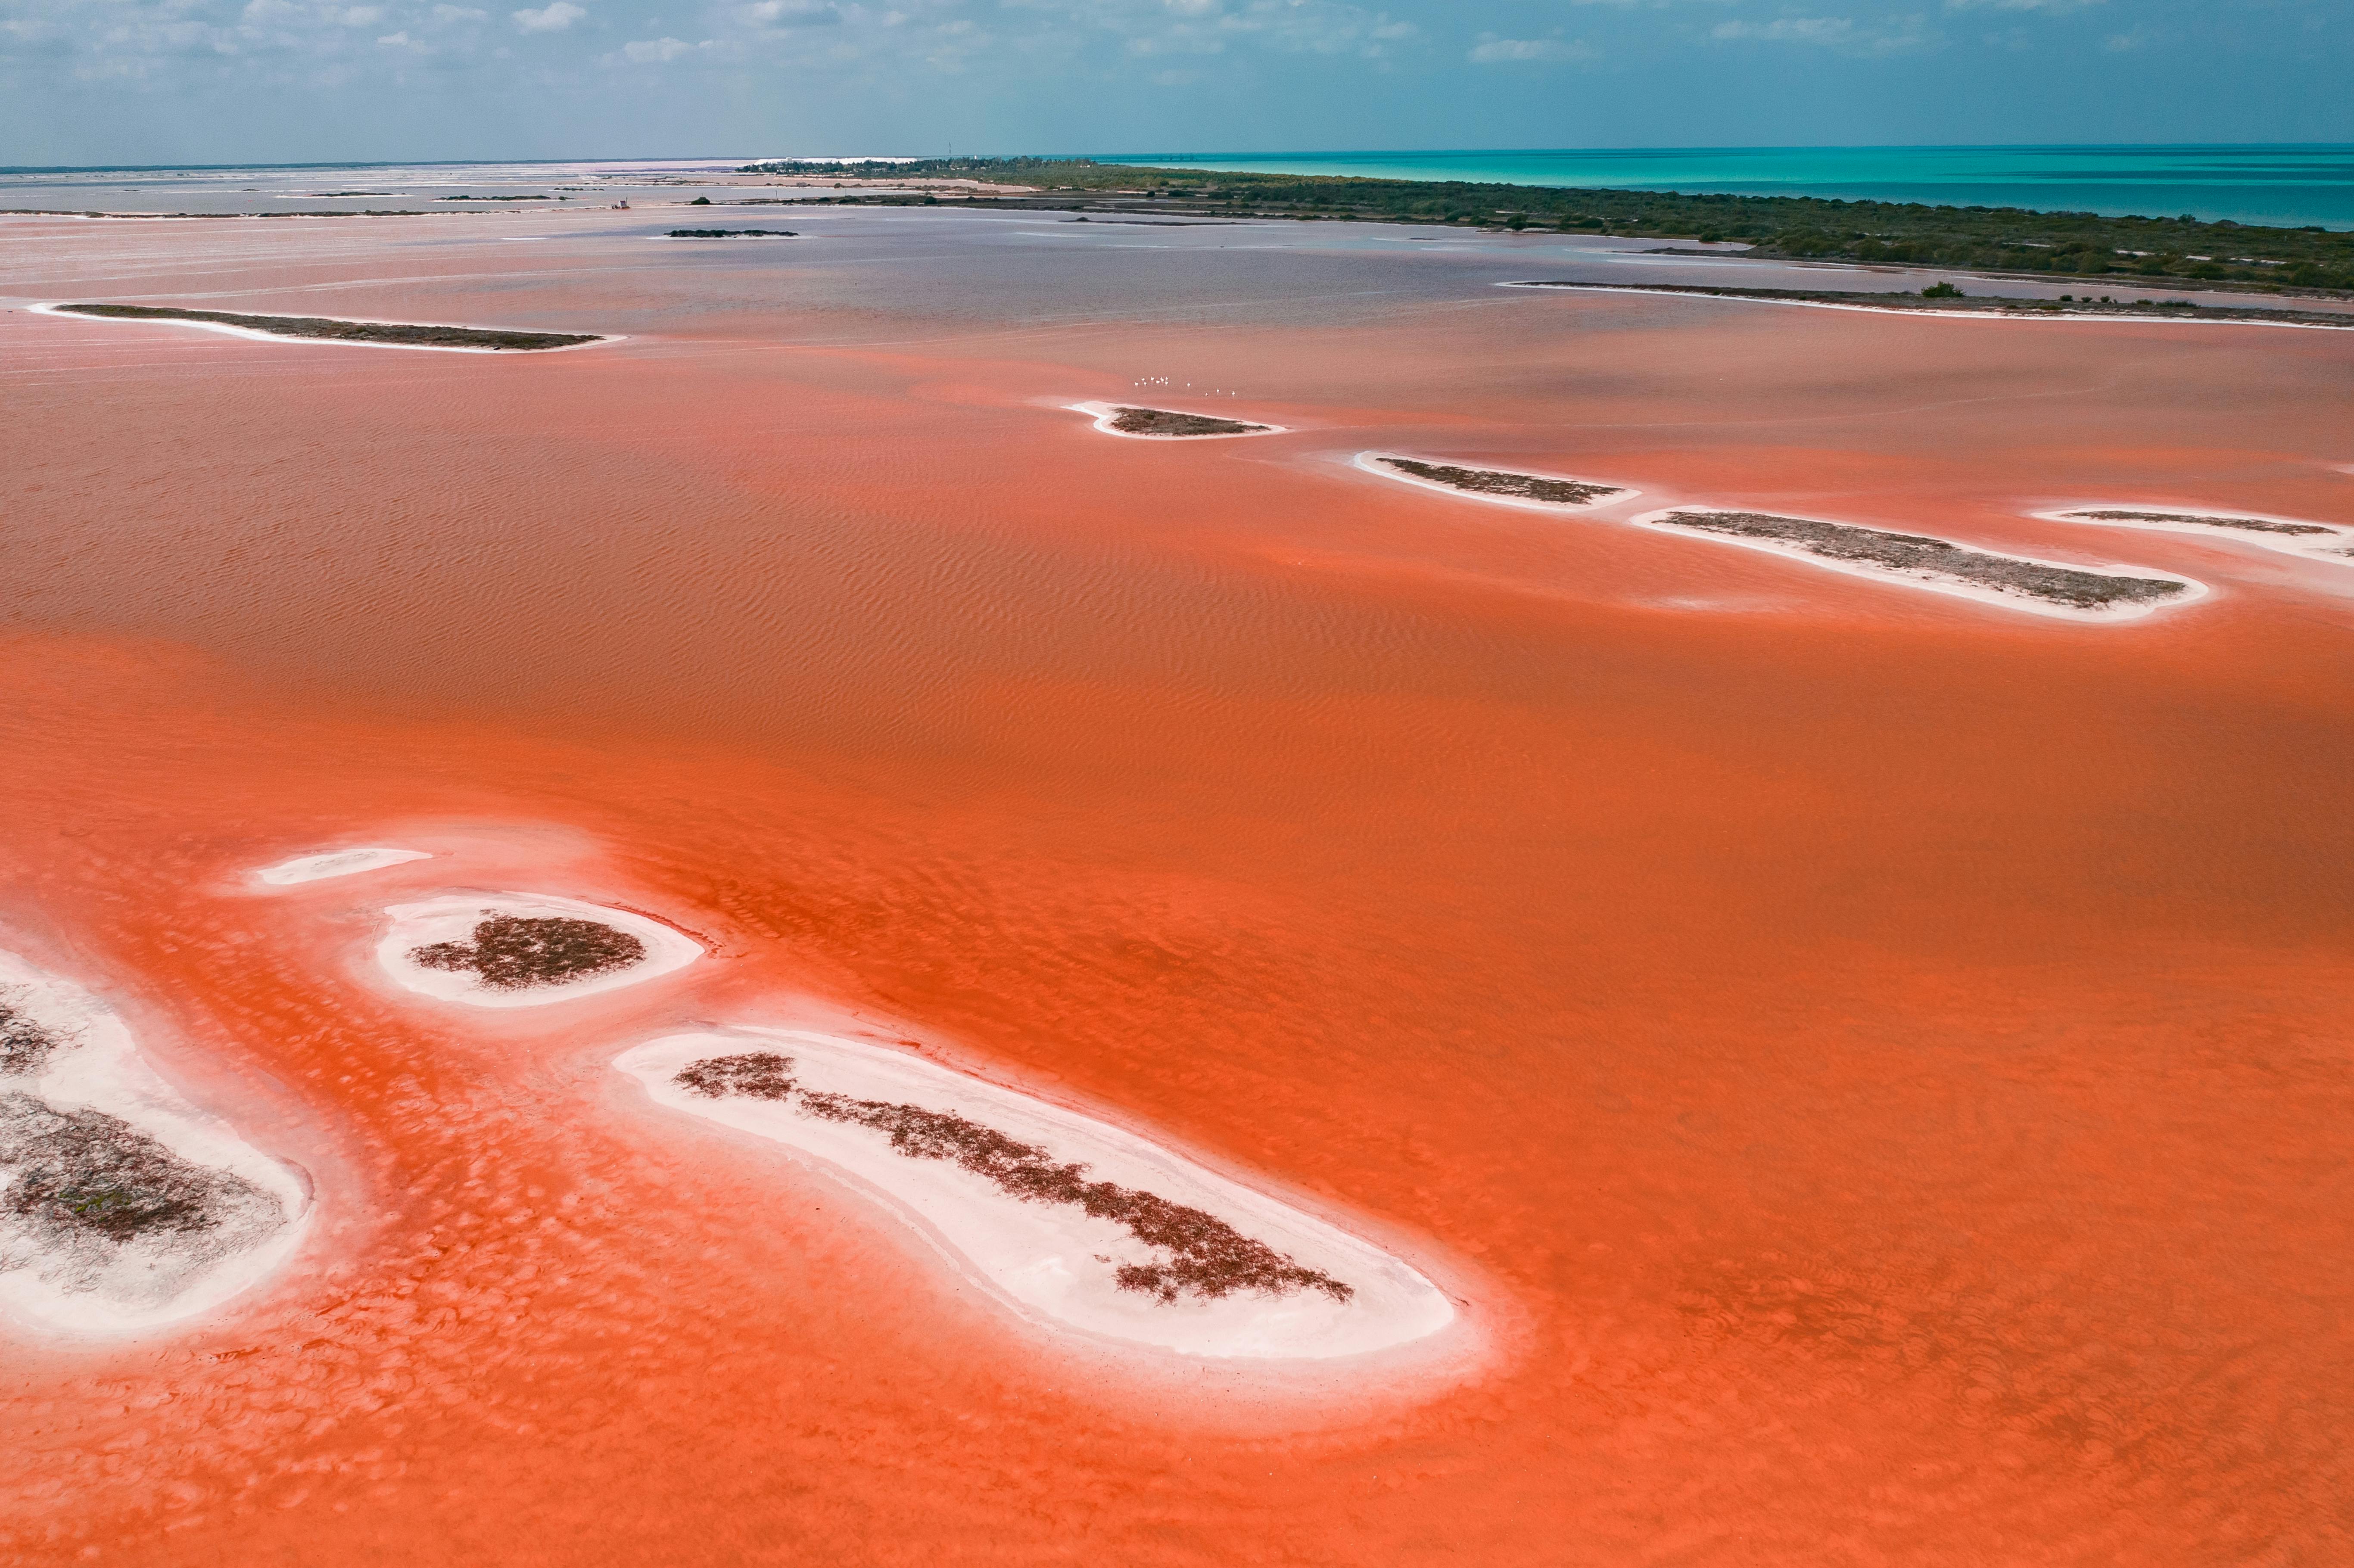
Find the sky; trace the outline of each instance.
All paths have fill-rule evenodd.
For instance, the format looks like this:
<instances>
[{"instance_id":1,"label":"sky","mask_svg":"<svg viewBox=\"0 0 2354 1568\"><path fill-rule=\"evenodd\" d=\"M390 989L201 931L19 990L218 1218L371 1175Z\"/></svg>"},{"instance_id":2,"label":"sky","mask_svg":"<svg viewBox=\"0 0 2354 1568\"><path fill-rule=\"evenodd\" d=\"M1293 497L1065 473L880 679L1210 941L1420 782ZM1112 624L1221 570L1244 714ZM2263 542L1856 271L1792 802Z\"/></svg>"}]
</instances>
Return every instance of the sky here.
<instances>
[{"instance_id":1,"label":"sky","mask_svg":"<svg viewBox=\"0 0 2354 1568\"><path fill-rule=\"evenodd\" d=\"M2354 142L2354 0L550 0L525 6L447 0L0 0L0 165L1026 152L1159 154L1308 150L2064 143Z\"/></svg>"}]
</instances>

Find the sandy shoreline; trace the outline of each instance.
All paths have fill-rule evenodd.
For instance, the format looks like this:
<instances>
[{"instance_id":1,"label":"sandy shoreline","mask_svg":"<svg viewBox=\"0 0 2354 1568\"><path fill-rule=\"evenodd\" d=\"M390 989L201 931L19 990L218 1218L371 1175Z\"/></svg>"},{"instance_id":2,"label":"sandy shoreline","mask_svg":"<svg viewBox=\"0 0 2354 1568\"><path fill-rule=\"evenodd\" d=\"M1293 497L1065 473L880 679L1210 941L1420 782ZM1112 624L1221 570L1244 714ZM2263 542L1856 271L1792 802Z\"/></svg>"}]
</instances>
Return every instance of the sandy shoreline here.
<instances>
[{"instance_id":1,"label":"sandy shoreline","mask_svg":"<svg viewBox=\"0 0 2354 1568\"><path fill-rule=\"evenodd\" d=\"M938 1065L902 1049L809 1030L744 1028L670 1035L631 1049L614 1061L657 1105L775 1141L841 1177L918 1229L965 1272L1025 1317L1065 1330L1177 1354L1232 1361L1316 1361L1390 1350L1438 1332L1457 1317L1445 1293L1404 1262L1322 1220L1215 1173L1135 1134ZM1189 1206L1332 1283L1209 1296L1172 1287L1168 1297L1119 1284L1123 1270L1150 1271L1169 1260L1117 1224L1066 1203L1022 1200L950 1159L909 1157L875 1128L811 1113L809 1100L705 1095L680 1083L681 1073L708 1061L742 1061L754 1054L787 1061L802 1088L873 1106L922 1107L1005 1135L1059 1161L1083 1163L1090 1179Z\"/></svg>"},{"instance_id":2,"label":"sandy shoreline","mask_svg":"<svg viewBox=\"0 0 2354 1568\"><path fill-rule=\"evenodd\" d=\"M90 1336L132 1332L204 1313L243 1292L281 1266L300 1244L313 1209L308 1176L247 1144L228 1122L189 1104L147 1066L122 1017L80 987L0 952L0 997L18 1025L16 1070L0 1073L0 1200L25 1191L29 1208L0 1202L0 1315L61 1334Z\"/></svg>"}]
</instances>

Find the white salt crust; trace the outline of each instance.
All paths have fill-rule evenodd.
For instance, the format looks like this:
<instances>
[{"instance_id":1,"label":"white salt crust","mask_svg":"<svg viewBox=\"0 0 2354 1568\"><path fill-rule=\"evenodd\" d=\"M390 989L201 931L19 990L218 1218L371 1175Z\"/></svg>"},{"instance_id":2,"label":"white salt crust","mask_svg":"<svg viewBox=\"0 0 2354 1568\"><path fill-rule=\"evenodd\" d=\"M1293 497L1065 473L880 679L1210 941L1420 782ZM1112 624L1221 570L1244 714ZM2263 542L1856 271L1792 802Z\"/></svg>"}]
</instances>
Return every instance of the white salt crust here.
<instances>
[{"instance_id":1,"label":"white salt crust","mask_svg":"<svg viewBox=\"0 0 2354 1568\"><path fill-rule=\"evenodd\" d=\"M573 351L626 341L621 334L594 334L589 342L539 349L500 349L458 345L391 343L365 340L321 338L278 334L227 323L165 318L95 317L60 308L70 302L39 302L27 308L29 312L67 320L123 325L192 328L254 341L302 346L333 346L494 355L515 358ZM427 323L383 321L370 318L319 317L356 325L432 325L491 332L545 330L460 323ZM286 312L226 312L225 313L282 314Z\"/></svg>"},{"instance_id":2,"label":"white salt crust","mask_svg":"<svg viewBox=\"0 0 2354 1568\"><path fill-rule=\"evenodd\" d=\"M359 874L432 857L428 852L370 846L293 858L254 872L258 881L277 887Z\"/></svg>"},{"instance_id":3,"label":"white salt crust","mask_svg":"<svg viewBox=\"0 0 2354 1568\"><path fill-rule=\"evenodd\" d=\"M391 923L375 951L377 965L398 987L437 1000L491 1009L511 1009L546 1005L634 985L681 969L704 955L700 944L673 927L634 913L558 897L498 893L449 895L424 901L388 906L384 912ZM626 968L563 984L504 991L486 987L471 972L433 969L416 963L408 957L412 949L438 943L470 939L476 926L491 913L526 918L568 918L592 921L635 936L646 946L645 957Z\"/></svg>"},{"instance_id":4,"label":"white salt crust","mask_svg":"<svg viewBox=\"0 0 2354 1568\"><path fill-rule=\"evenodd\" d=\"M2073 562L2056 562L1976 546L1958 546L2007 560L2094 575L2166 580L2184 584L2185 592L2163 602L2131 604L2110 609L2090 610L2057 604L2027 594L2006 592L1939 573L1904 570L1826 557L1787 542L1726 535L1694 527L1679 526L1661 521L1673 514L1752 511L1750 507L1686 503L1625 519L1631 524L1681 538L1742 547L1792 559L1815 567L2054 619L2108 626L2136 620L2203 599L2211 591L2205 584L2173 572L2126 566L2093 566ZM1881 524L1840 524L1882 533L1896 531ZM1821 523L1835 519L1808 518Z\"/></svg>"},{"instance_id":5,"label":"white salt crust","mask_svg":"<svg viewBox=\"0 0 2354 1568\"><path fill-rule=\"evenodd\" d=\"M111 1262L94 1273L59 1256L18 1254L16 1241L0 1244L0 1315L44 1330L76 1336L116 1336L195 1317L216 1308L279 1269L301 1245L313 1209L307 1174L254 1149L226 1121L191 1105L144 1065L127 1024L111 1010L80 987L0 951L0 986L11 1007L63 1041L38 1075L0 1076L0 1092L28 1093L59 1111L89 1108L122 1119L186 1161L240 1176L277 1203L284 1221L254 1244L216 1257L174 1250L170 1238L134 1240L115 1249Z\"/></svg>"},{"instance_id":6,"label":"white salt crust","mask_svg":"<svg viewBox=\"0 0 2354 1568\"><path fill-rule=\"evenodd\" d=\"M2303 559L2354 567L2354 527L2311 519L2256 514L2220 508L2187 508L2178 505L2127 503L2097 503L2030 514L2037 519L2077 524L2186 534L2251 546ZM2201 515L2295 524L2327 529L2327 534L2287 535L2220 526L2196 521ZM2136 511L2165 515L2156 518L2123 519L2093 517L2084 514L2096 511Z\"/></svg>"},{"instance_id":7,"label":"white salt crust","mask_svg":"<svg viewBox=\"0 0 2354 1568\"><path fill-rule=\"evenodd\" d=\"M1244 419L1231 413L1213 413L1164 408L1157 404L1113 404L1097 400L1064 406L1069 410L1091 417L1096 430L1119 438L1158 442L1229 440L1285 433L1288 428L1253 419ZM1113 424L1124 408L1150 408L1159 411L1250 424L1259 427L1249 430L1204 435L1161 435L1119 430Z\"/></svg>"},{"instance_id":8,"label":"white salt crust","mask_svg":"<svg viewBox=\"0 0 2354 1568\"><path fill-rule=\"evenodd\" d=\"M1536 511L1588 513L1629 503L1641 495L1639 490L1598 480L1517 470L1497 470L1537 479L1585 484L1608 485L1613 493L1576 503L1469 491L1408 473L1388 466L1389 462L1401 460L1466 468L1482 467L1456 459L1429 458L1371 450L1357 453L1352 466L1382 478L1452 497Z\"/></svg>"},{"instance_id":9,"label":"white salt crust","mask_svg":"<svg viewBox=\"0 0 2354 1568\"><path fill-rule=\"evenodd\" d=\"M872 1197L922 1233L951 1262L1023 1315L1055 1329L1194 1357L1267 1361L1322 1361L1389 1350L1438 1332L1457 1317L1448 1297L1405 1262L1333 1225L1125 1130L893 1048L811 1031L749 1028L670 1035L631 1049L614 1062L658 1105L775 1141ZM681 1067L706 1058L765 1051L791 1057L795 1079L809 1088L957 1114L1089 1170L1087 1174L1214 1214L1242 1234L1352 1287L1345 1303L1312 1288L1279 1296L1244 1291L1215 1300L1186 1296L1170 1303L1117 1287L1117 1266L1167 1260L1114 1220L1091 1218L1076 1205L1022 1202L953 1162L895 1153L886 1133L855 1124L820 1120L786 1101L700 1096L673 1082Z\"/></svg>"}]
</instances>

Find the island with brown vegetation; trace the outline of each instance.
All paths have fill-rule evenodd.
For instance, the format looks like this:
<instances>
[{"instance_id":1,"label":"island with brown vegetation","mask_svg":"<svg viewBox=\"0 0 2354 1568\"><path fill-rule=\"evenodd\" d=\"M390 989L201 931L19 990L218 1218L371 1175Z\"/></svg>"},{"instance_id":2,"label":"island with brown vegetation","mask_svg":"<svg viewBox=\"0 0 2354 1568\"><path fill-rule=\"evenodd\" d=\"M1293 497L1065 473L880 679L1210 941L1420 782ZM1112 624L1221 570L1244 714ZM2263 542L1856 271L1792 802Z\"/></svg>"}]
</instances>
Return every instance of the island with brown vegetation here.
<instances>
[{"instance_id":1,"label":"island with brown vegetation","mask_svg":"<svg viewBox=\"0 0 2354 1568\"><path fill-rule=\"evenodd\" d=\"M670 230L667 237L687 238L720 238L758 237L797 238L795 231L760 228L726 229L723 228L681 228Z\"/></svg>"},{"instance_id":2,"label":"island with brown vegetation","mask_svg":"<svg viewBox=\"0 0 2354 1568\"><path fill-rule=\"evenodd\" d=\"M2116 509L2085 509L2066 514L2070 518L2099 522L2140 523L2218 528L2288 536L2328 536L2344 531L2327 525L2229 515Z\"/></svg>"},{"instance_id":3,"label":"island with brown vegetation","mask_svg":"<svg viewBox=\"0 0 2354 1568\"><path fill-rule=\"evenodd\" d=\"M69 303L48 307L53 313L114 320L175 322L237 328L277 337L361 343L416 347L511 351L527 351L566 348L603 341L599 334L538 333L457 326L359 322L325 318L252 314L152 306L103 303Z\"/></svg>"},{"instance_id":4,"label":"island with brown vegetation","mask_svg":"<svg viewBox=\"0 0 2354 1568\"><path fill-rule=\"evenodd\" d=\"M278 1234L301 1211L295 1192L274 1192L239 1171L196 1162L154 1134L186 1120L171 1092L136 1065L120 1021L60 984L36 982L0 987L0 1275L26 1274L29 1293L18 1298L37 1315L81 1331L175 1312L240 1266L231 1262ZM87 1100L91 1093L116 1095L115 1114ZM0 972L27 975L20 965L0 961Z\"/></svg>"},{"instance_id":5,"label":"island with brown vegetation","mask_svg":"<svg viewBox=\"0 0 2354 1568\"><path fill-rule=\"evenodd\" d=\"M1950 584L1997 597L2027 599L2083 614L2130 612L2192 596L2195 585L2180 578L2132 577L2058 566L1971 549L1943 539L1829 522L1750 512L1679 509L1640 520L1649 526L1693 531L1894 577Z\"/></svg>"},{"instance_id":6,"label":"island with brown vegetation","mask_svg":"<svg viewBox=\"0 0 2354 1568\"><path fill-rule=\"evenodd\" d=\"M1554 279L1507 282L1500 287L1679 295L1928 314L1999 316L2020 319L2077 319L2094 317L2138 320L2226 322L2354 330L2354 313L2201 304L2187 300L2118 300L2111 297L2048 299L1972 295L1946 284L1933 285L1920 292L1874 292L1671 284L1576 282Z\"/></svg>"},{"instance_id":7,"label":"island with brown vegetation","mask_svg":"<svg viewBox=\"0 0 2354 1568\"><path fill-rule=\"evenodd\" d=\"M1214 1301L1245 1290L1279 1297L1311 1289L1345 1303L1355 1294L1352 1287L1323 1271L1303 1266L1205 1211L1107 1181L1088 1181L1085 1164L1056 1162L1046 1150L953 1113L807 1088L795 1081L793 1058L777 1053L757 1052L692 1061L675 1075L674 1083L706 1099L737 1097L790 1103L802 1114L823 1120L859 1125L887 1135L892 1151L910 1159L950 1161L1023 1202L1067 1205L1123 1225L1139 1242L1168 1255L1167 1261L1118 1266L1118 1287L1171 1304L1184 1295Z\"/></svg>"},{"instance_id":8,"label":"island with brown vegetation","mask_svg":"<svg viewBox=\"0 0 2354 1568\"><path fill-rule=\"evenodd\" d=\"M471 940L433 943L411 949L408 957L421 968L472 975L486 989L509 991L567 984L616 972L642 961L647 947L637 936L593 921L565 917L525 917L485 910L485 917L474 927Z\"/></svg>"},{"instance_id":9,"label":"island with brown vegetation","mask_svg":"<svg viewBox=\"0 0 2354 1568\"><path fill-rule=\"evenodd\" d=\"M1125 435L1169 438L1190 438L1270 433L1275 427L1209 416L1140 407L1114 406L1106 428Z\"/></svg>"},{"instance_id":10,"label":"island with brown vegetation","mask_svg":"<svg viewBox=\"0 0 2354 1568\"><path fill-rule=\"evenodd\" d=\"M1375 456L1371 460L1377 469L1474 495L1570 506L1587 506L1605 497L1628 493L1622 487L1503 471L1474 468L1390 456Z\"/></svg>"}]
</instances>

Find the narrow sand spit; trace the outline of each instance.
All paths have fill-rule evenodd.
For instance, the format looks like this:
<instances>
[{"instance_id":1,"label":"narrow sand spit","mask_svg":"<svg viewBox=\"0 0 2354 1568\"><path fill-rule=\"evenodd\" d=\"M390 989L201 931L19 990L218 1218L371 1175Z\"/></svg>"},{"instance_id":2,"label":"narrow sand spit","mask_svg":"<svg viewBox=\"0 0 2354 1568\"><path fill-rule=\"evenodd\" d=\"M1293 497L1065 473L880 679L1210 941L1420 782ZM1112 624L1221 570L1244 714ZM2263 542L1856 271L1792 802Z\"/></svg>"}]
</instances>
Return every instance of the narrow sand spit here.
<instances>
[{"instance_id":1,"label":"narrow sand spit","mask_svg":"<svg viewBox=\"0 0 2354 1568\"><path fill-rule=\"evenodd\" d=\"M1639 294L1825 310L1996 322L2117 322L2292 328L2306 330L2354 330L2354 313L2334 320L2338 313L2292 313L2256 307L2223 313L2192 316L2156 310L2109 309L2074 311L2039 309L2022 298L2016 308L2005 308L1995 296L1978 297L1955 308L1925 301L1910 305L1890 302L1891 296L1862 296L1856 301L1762 291L1737 291L1701 286L1588 283L1564 281L1515 281L1494 285L1501 288ZM2215 313L2232 311L2232 307L2198 307Z\"/></svg>"},{"instance_id":2,"label":"narrow sand spit","mask_svg":"<svg viewBox=\"0 0 2354 1568\"><path fill-rule=\"evenodd\" d=\"M244 1290L281 1265L298 1245L312 1208L307 1177L245 1143L228 1124L191 1106L144 1065L126 1023L90 994L9 954L0 953L0 1314L46 1329L86 1336L129 1332L205 1312Z\"/></svg>"},{"instance_id":3,"label":"narrow sand spit","mask_svg":"<svg viewBox=\"0 0 2354 1568\"><path fill-rule=\"evenodd\" d=\"M2204 584L2175 574L2123 567L2094 567L1974 549L1942 539L1844 524L1712 507L1681 506L1648 513L1627 520L1639 527L1772 553L1827 569L2046 616L2106 624L2133 620L2203 598L2211 591Z\"/></svg>"},{"instance_id":4,"label":"narrow sand spit","mask_svg":"<svg viewBox=\"0 0 2354 1568\"><path fill-rule=\"evenodd\" d=\"M1090 1335L1193 1356L1272 1361L1323 1360L1388 1350L1437 1332L1457 1316L1447 1296L1404 1261L1300 1210L1216 1174L1137 1135L889 1047L808 1030L738 1029L671 1035L633 1048L614 1062L658 1104L782 1143L881 1199L1023 1315Z\"/></svg>"},{"instance_id":5,"label":"narrow sand spit","mask_svg":"<svg viewBox=\"0 0 2354 1568\"><path fill-rule=\"evenodd\" d=\"M515 894L456 894L387 908L391 925L376 949L376 963L398 986L421 995L477 1007L503 1009L545 1005L633 985L684 968L703 955L703 948L685 934L642 915L563 898Z\"/></svg>"},{"instance_id":6,"label":"narrow sand spit","mask_svg":"<svg viewBox=\"0 0 2354 1568\"><path fill-rule=\"evenodd\" d=\"M260 313L203 312L175 308L46 302L29 306L29 313L77 320L121 321L142 324L190 328L273 344L319 344L448 353L509 355L554 353L623 341L616 334L550 334L443 323L408 323L354 318L298 317Z\"/></svg>"},{"instance_id":7,"label":"narrow sand spit","mask_svg":"<svg viewBox=\"0 0 2354 1568\"><path fill-rule=\"evenodd\" d=\"M1437 493L1508 505L1548 511L1623 504L1638 497L1639 492L1625 487L1560 476L1479 468L1377 451L1358 452L1352 465L1363 471Z\"/></svg>"},{"instance_id":8,"label":"narrow sand spit","mask_svg":"<svg viewBox=\"0 0 2354 1568\"><path fill-rule=\"evenodd\" d=\"M2043 511L2030 514L2042 520L2197 535L2250 545L2285 555L2343 566L2354 566L2354 527L2298 518L2166 506L2115 505L2112 504Z\"/></svg>"},{"instance_id":9,"label":"narrow sand spit","mask_svg":"<svg viewBox=\"0 0 2354 1568\"><path fill-rule=\"evenodd\" d=\"M1089 416L1099 432L1124 438L1160 441L1225 439L1284 433L1285 427L1213 415L1141 406L1089 401L1066 406L1069 410Z\"/></svg>"},{"instance_id":10,"label":"narrow sand spit","mask_svg":"<svg viewBox=\"0 0 2354 1568\"><path fill-rule=\"evenodd\" d=\"M297 857L253 872L257 881L274 886L283 886L354 874L432 857L428 852L370 846Z\"/></svg>"}]
</instances>

